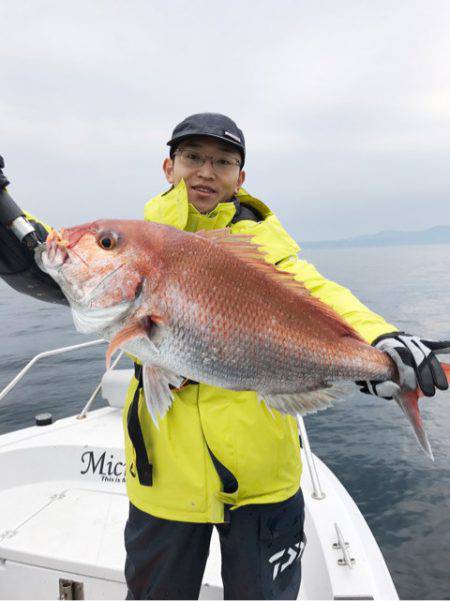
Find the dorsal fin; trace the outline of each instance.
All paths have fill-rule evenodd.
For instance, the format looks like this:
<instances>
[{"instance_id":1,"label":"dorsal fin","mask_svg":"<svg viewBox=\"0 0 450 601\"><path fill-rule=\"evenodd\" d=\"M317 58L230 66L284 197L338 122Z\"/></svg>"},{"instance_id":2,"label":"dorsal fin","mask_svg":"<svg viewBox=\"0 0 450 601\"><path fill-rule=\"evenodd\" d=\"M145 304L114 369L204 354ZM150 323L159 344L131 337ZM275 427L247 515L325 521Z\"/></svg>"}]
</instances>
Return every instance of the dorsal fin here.
<instances>
[{"instance_id":1,"label":"dorsal fin","mask_svg":"<svg viewBox=\"0 0 450 601\"><path fill-rule=\"evenodd\" d=\"M364 342L360 335L331 307L312 295L302 282L295 279L292 273L278 269L272 264L265 261L266 254L263 248L258 246L252 242L253 236L248 234L233 234L229 228L213 230L200 230L195 235L204 238L227 251L284 288L288 292L297 296L298 300L305 302L320 313L325 320L342 336L348 336Z\"/></svg>"}]
</instances>

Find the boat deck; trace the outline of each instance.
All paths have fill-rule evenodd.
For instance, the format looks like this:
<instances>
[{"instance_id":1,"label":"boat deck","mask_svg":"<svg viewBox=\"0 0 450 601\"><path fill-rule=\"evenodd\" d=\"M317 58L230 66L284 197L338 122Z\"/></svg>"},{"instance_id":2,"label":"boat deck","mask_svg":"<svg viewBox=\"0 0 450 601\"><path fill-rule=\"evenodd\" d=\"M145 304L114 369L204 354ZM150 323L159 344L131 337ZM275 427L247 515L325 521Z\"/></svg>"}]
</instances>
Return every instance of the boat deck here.
<instances>
[{"instance_id":1,"label":"boat deck","mask_svg":"<svg viewBox=\"0 0 450 601\"><path fill-rule=\"evenodd\" d=\"M120 408L108 407L87 413L85 418L70 417L46 426L36 426L0 436L0 468L2 476L0 496L0 598L53 598L59 594L62 579L83 583L85 598L116 599L124 598L126 593L123 571L125 557L123 531L128 509L124 480L123 438ZM299 599L397 599L397 594L380 551L364 519L351 498L336 478L321 461L314 458L325 498L318 500L313 497L313 485L310 474L306 468L301 480L306 506L305 530L308 541L303 558L303 579ZM218 536L215 531L202 587L202 598L222 598ZM336 524L346 542L347 564L339 540Z\"/></svg>"}]
</instances>

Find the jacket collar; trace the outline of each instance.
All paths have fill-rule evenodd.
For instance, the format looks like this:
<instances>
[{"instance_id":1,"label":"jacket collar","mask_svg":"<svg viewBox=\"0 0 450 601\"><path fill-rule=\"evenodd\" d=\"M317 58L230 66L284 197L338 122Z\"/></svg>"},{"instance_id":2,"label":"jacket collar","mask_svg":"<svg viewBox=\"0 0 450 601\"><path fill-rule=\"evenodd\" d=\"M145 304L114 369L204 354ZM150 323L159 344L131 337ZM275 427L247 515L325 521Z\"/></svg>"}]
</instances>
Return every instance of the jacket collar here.
<instances>
[{"instance_id":1,"label":"jacket collar","mask_svg":"<svg viewBox=\"0 0 450 601\"><path fill-rule=\"evenodd\" d=\"M144 219L173 226L181 230L196 231L200 229L214 229L226 227L230 224L236 212L236 204L230 201L219 203L215 209L206 215L201 214L188 200L187 188L183 179L178 185L155 197L146 204L144 210ZM236 196L238 202L254 207L265 219L272 214L269 208L260 200L248 194L242 187Z\"/></svg>"}]
</instances>

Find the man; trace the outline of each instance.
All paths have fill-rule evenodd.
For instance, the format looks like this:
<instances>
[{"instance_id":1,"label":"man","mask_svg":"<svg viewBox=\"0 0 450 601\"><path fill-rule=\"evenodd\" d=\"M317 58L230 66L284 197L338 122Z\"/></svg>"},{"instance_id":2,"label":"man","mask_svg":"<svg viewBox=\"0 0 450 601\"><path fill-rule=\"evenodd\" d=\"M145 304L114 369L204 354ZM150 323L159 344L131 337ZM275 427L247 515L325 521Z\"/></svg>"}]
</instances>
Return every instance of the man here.
<instances>
[{"instance_id":1,"label":"man","mask_svg":"<svg viewBox=\"0 0 450 601\"><path fill-rule=\"evenodd\" d=\"M141 368L136 362L124 409L124 420L127 485L130 507L125 533L127 555L125 571L129 599L176 598L193 599L198 597L214 524L218 530L222 555L222 572L225 598L295 599L302 579L300 557L304 544L304 504L300 488L301 458L296 420L292 417L268 411L252 391L232 391L188 381L175 391L172 408L155 428L142 397ZM331 306L371 344L381 344L397 364L401 383L413 387L419 383L426 395L432 396L437 388L447 388L447 382L437 359L428 346L418 339L401 333L358 301L348 290L322 277L312 265L297 258L298 247L269 208L242 188L244 182L245 144L243 133L230 118L220 114L204 113L188 117L176 127L169 142L170 156L164 160L163 169L171 188L148 202L144 210L144 218L189 231L229 227L233 233L249 233L267 253L267 260L301 280L312 294ZM390 398L396 383L360 383L365 392ZM281 560L283 568L276 569Z\"/></svg>"}]
</instances>

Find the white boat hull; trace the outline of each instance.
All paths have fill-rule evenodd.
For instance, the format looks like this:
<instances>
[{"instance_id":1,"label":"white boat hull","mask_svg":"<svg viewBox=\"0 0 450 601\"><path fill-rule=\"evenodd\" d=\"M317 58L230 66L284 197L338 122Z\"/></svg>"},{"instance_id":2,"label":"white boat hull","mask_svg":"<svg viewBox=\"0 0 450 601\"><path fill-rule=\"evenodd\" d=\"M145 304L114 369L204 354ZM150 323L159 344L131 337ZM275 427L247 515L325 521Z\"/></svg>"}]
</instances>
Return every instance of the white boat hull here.
<instances>
[{"instance_id":1,"label":"white boat hull","mask_svg":"<svg viewBox=\"0 0 450 601\"><path fill-rule=\"evenodd\" d=\"M124 479L125 475L121 407L108 407L88 413L82 420L75 416L59 420L51 425L26 428L0 437L0 471L3 477L0 483L0 599L46 599L60 597L62 582L82 583L68 586L82 588L85 599L124 599L126 592L123 569L125 558L123 532L128 510ZM320 500L313 498L313 485L307 468L301 478L306 507L305 529L308 542L302 560L302 583L299 599L398 599L397 593L379 548L366 522L351 498L337 479L319 459L315 458L316 468L326 497ZM201 593L202 598L222 598L223 594L220 572L220 553L217 534L214 532ZM355 560L351 567L342 563L343 549L334 547L338 541L336 523L348 545L348 555ZM118 390L118 377L126 384L128 374L114 374L114 391ZM108 397L107 384L103 394Z\"/></svg>"}]
</instances>

